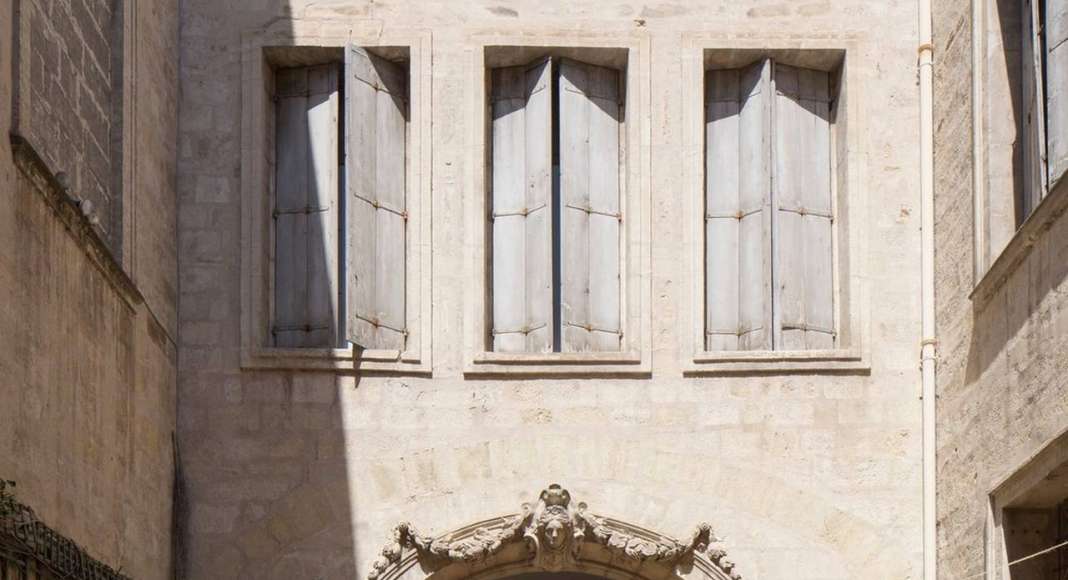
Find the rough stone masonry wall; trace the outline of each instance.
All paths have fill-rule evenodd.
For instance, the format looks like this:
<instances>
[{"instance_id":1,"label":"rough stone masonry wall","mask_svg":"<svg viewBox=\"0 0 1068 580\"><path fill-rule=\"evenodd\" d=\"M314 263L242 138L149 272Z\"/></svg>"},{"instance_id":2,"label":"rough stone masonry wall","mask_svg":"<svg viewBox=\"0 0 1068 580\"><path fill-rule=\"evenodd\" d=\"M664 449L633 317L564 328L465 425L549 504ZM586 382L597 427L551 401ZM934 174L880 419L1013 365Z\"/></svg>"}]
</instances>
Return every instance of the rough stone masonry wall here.
<instances>
[{"instance_id":1,"label":"rough stone masonry wall","mask_svg":"<svg viewBox=\"0 0 1068 580\"><path fill-rule=\"evenodd\" d=\"M555 480L597 512L680 537L702 519L722 533L743 577L755 579L895 579L919 576L921 558L920 483L918 156L915 2L716 0L683 3L545 0L406 2L255 2L234 11L231 3L186 0L182 11L179 181L180 309L179 429L188 502L188 569L191 578L363 578L392 525L404 519L432 535L515 510ZM328 374L240 369L241 33L290 17L329 19L333 26L424 27L433 35L433 377ZM464 217L466 153L471 33L506 30L551 38L553 30L629 31L644 26L651 38L652 146L652 377L647 379L464 379L463 366ZM853 248L870 266L871 373L772 373L688 379L681 372L683 297L686 215L682 172L683 96L680 55L683 31L713 33L725 47L736 38L806 39L817 48L827 38L853 35L866 64L854 89L864 120L862 186L869 205L860 215L869 243Z\"/></svg>"},{"instance_id":2,"label":"rough stone masonry wall","mask_svg":"<svg viewBox=\"0 0 1068 580\"><path fill-rule=\"evenodd\" d=\"M136 136L137 173L129 193L139 228L127 245L136 257L128 269L144 300L124 291L106 266L109 253L93 254L89 240L61 219L42 190L17 167L9 137L15 74L23 81L42 73L35 56L30 70L19 70L6 46L0 53L0 246L0 398L0 478L15 480L17 499L34 509L40 520L86 549L91 555L135 579L169 579L171 560L172 437L176 411L176 322L175 179L177 4L160 0L142 4L134 27L140 40L134 96L139 109L134 117L145 129ZM85 40L86 30L56 32L55 27L79 26L80 10L97 2L23 2L19 4L52 16L38 23L31 38L18 36L20 52L51 53L61 64L49 63L45 73L59 75L29 102L20 102L20 115L42 110L47 118L34 131L78 126L84 133L57 135L41 140L33 132L30 143L41 156L63 162L100 154L96 124L104 106L89 93L95 89L84 64L98 68L97 47ZM0 8L0 38L16 38L12 2ZM86 17L95 23L108 18L103 11ZM55 120L48 116L58 112L72 118ZM97 169L83 164L83 177ZM91 110L82 117L86 100L90 98ZM65 74L77 70L74 81Z\"/></svg>"},{"instance_id":3,"label":"rough stone masonry wall","mask_svg":"<svg viewBox=\"0 0 1068 580\"><path fill-rule=\"evenodd\" d=\"M964 578L984 571L985 528L989 493L1045 444L1068 427L1068 356L1068 259L1068 220L1063 215L1038 240L1026 258L1015 268L987 305L977 306L968 298L973 288L972 124L971 95L972 6L969 0L934 2L935 57L936 280L937 319L940 357L938 379L938 476L939 566L941 578ZM990 196L1012 194L993 190Z\"/></svg>"},{"instance_id":4,"label":"rough stone masonry wall","mask_svg":"<svg viewBox=\"0 0 1068 580\"><path fill-rule=\"evenodd\" d=\"M121 237L121 196L117 190L113 169L112 130L122 126L113 116L113 100L120 97L112 85L117 75L121 76L121 35L114 28L121 23L121 7L113 0L19 0L15 4L28 22L28 33L19 46L30 69L19 81L30 85L19 92L31 99L22 109L28 123L23 124L25 135L53 171L67 173L72 192L93 202L102 234L113 247L118 247Z\"/></svg>"}]
</instances>

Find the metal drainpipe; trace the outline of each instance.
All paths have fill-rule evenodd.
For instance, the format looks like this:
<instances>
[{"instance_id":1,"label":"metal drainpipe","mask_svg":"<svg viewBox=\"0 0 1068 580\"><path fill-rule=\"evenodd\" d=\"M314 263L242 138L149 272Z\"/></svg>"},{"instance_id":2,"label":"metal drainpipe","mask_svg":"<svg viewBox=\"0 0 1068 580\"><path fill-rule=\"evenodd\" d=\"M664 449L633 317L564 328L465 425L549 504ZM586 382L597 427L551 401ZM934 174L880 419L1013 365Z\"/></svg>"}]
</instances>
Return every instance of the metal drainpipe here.
<instances>
[{"instance_id":1,"label":"metal drainpipe","mask_svg":"<svg viewBox=\"0 0 1068 580\"><path fill-rule=\"evenodd\" d=\"M922 405L923 575L924 580L937 580L936 558L937 554L936 469L936 375L937 353L934 294L934 219L933 128L933 58L931 0L919 0L919 53L918 66L920 93L920 150L921 262L921 359Z\"/></svg>"}]
</instances>

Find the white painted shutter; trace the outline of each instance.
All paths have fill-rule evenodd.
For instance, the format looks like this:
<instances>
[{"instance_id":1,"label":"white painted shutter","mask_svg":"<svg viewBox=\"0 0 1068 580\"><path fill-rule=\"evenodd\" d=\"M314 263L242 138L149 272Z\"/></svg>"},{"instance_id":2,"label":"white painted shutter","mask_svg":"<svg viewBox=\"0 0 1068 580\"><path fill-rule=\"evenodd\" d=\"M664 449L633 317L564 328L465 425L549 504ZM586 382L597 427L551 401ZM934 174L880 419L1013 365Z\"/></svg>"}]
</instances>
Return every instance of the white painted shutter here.
<instances>
[{"instance_id":1,"label":"white painted shutter","mask_svg":"<svg viewBox=\"0 0 1068 580\"><path fill-rule=\"evenodd\" d=\"M363 348L404 350L406 341L406 242L407 212L406 207L407 75L406 68L351 45L346 52L346 83L345 88L347 133L346 169L348 228L348 337L351 342Z\"/></svg>"},{"instance_id":2,"label":"white painted shutter","mask_svg":"<svg viewBox=\"0 0 1068 580\"><path fill-rule=\"evenodd\" d=\"M620 225L622 218L620 200L620 160L621 104L620 75L617 70L563 59L560 65L559 124L561 188L562 266L561 313L563 352L620 351L622 333L620 297Z\"/></svg>"},{"instance_id":3,"label":"white painted shutter","mask_svg":"<svg viewBox=\"0 0 1068 580\"><path fill-rule=\"evenodd\" d=\"M500 352L551 352L553 348L552 315L552 71L551 62L547 59L531 66L493 68L491 75L492 155L492 333L494 350Z\"/></svg>"},{"instance_id":4,"label":"white painted shutter","mask_svg":"<svg viewBox=\"0 0 1068 580\"><path fill-rule=\"evenodd\" d=\"M826 72L774 64L775 104L774 108L773 199L776 209L773 220L776 292L775 317L779 333L775 341L777 350L832 349L835 344L835 326L833 296L832 199L831 177L830 110L831 90L829 76Z\"/></svg>"},{"instance_id":5,"label":"white painted shutter","mask_svg":"<svg viewBox=\"0 0 1068 580\"><path fill-rule=\"evenodd\" d=\"M705 349L710 351L729 350L771 350L771 211L770 210L770 62L766 60L742 69L708 71L706 78L706 199L705 203L706 291Z\"/></svg>"},{"instance_id":6,"label":"white painted shutter","mask_svg":"<svg viewBox=\"0 0 1068 580\"><path fill-rule=\"evenodd\" d=\"M276 166L274 208L275 264L274 313L272 331L275 347L331 347L337 343L338 291L338 68L336 64L319 66L279 69L276 74Z\"/></svg>"},{"instance_id":7,"label":"white painted shutter","mask_svg":"<svg viewBox=\"0 0 1068 580\"><path fill-rule=\"evenodd\" d=\"M1045 7L1046 87L1046 104L1048 147L1048 183L1051 188L1063 177L1068 167L1068 0L1045 0Z\"/></svg>"}]
</instances>

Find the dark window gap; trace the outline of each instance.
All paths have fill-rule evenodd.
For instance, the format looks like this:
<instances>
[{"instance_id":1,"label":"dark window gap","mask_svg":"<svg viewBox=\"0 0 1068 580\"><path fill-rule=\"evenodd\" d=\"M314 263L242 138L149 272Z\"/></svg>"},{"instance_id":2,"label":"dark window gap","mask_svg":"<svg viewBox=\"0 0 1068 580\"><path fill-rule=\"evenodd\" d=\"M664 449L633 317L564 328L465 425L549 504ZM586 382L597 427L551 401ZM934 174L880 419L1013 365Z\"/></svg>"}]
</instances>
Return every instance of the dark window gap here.
<instances>
[{"instance_id":1,"label":"dark window gap","mask_svg":"<svg viewBox=\"0 0 1068 580\"><path fill-rule=\"evenodd\" d=\"M561 352L563 328L562 293L563 274L562 269L562 225L560 157L560 120L559 116L560 104L560 73L559 58L551 60L552 83L551 102L552 181L551 203L552 207L552 235L553 331L553 352Z\"/></svg>"},{"instance_id":2,"label":"dark window gap","mask_svg":"<svg viewBox=\"0 0 1068 580\"><path fill-rule=\"evenodd\" d=\"M338 63L338 112L337 116L338 166L338 234L337 266L338 286L337 343L341 349L350 346L347 337L347 290L348 280L347 263L348 259L347 220L347 166L346 155L347 147L346 138L347 106L345 88L345 68L343 63Z\"/></svg>"}]
</instances>

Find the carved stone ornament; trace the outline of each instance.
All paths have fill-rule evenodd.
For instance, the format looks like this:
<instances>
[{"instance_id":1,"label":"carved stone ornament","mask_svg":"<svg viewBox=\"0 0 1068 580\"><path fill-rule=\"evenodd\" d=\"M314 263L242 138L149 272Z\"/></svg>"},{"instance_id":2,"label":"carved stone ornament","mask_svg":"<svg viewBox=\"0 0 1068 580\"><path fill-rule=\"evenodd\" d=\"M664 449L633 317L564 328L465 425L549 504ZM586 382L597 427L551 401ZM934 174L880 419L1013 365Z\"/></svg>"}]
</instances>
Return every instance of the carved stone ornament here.
<instances>
[{"instance_id":1,"label":"carved stone ornament","mask_svg":"<svg viewBox=\"0 0 1068 580\"><path fill-rule=\"evenodd\" d=\"M600 545L616 555L638 562L653 561L672 568L691 563L696 555L704 556L726 576L734 580L740 580L741 576L733 571L734 564L730 561L707 523L701 523L685 543L664 536L642 537L617 522L588 513L586 503L572 504L570 493L558 484L553 484L541 492L537 505L523 504L520 514L504 518L456 539L449 535L433 538L422 535L405 521L393 529L391 538L372 567L367 579L377 580L389 567L398 564L406 550L415 550L420 564L432 572L453 563L482 561L496 554L510 544L525 542L533 566L544 571L560 571L583 560L583 547L592 544Z\"/></svg>"}]
</instances>

